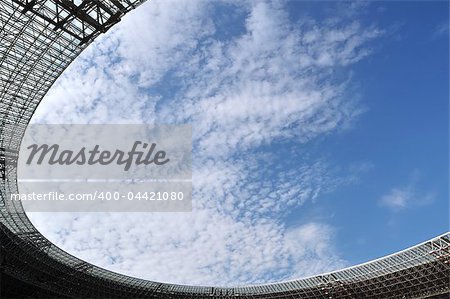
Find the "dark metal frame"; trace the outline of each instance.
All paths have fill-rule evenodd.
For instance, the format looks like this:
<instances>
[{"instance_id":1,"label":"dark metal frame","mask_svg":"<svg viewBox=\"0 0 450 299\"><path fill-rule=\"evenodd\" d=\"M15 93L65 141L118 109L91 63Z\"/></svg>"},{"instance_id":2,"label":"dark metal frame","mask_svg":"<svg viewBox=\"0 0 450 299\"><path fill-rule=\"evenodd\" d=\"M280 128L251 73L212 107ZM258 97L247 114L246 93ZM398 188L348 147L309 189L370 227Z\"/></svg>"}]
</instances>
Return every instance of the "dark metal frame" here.
<instances>
[{"instance_id":1,"label":"dark metal frame","mask_svg":"<svg viewBox=\"0 0 450 299\"><path fill-rule=\"evenodd\" d=\"M106 298L423 298L450 293L450 270L449 261L450 232L401 252L364 264L334 272L303 279L270 284L229 288L177 285L148 281L119 274L94 266L68 254L53 244L35 229L27 217L20 203L7 200L11 193L17 193L16 167L18 152L23 134L37 106L54 82L66 68L98 35L107 31L128 12L141 4L143 0L0 0L0 262L1 276L9 283L4 294L12 294L11 284L20 282L22 290L31 297Z\"/></svg>"}]
</instances>

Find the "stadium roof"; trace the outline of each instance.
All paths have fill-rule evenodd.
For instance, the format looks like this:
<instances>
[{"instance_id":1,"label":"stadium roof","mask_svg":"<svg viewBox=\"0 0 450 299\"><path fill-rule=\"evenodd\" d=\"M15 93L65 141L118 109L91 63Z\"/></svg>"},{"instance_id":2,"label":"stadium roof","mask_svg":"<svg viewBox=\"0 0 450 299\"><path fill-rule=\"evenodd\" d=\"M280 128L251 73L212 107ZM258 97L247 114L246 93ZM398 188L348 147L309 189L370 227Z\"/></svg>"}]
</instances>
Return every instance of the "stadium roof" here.
<instances>
[{"instance_id":1,"label":"stadium roof","mask_svg":"<svg viewBox=\"0 0 450 299\"><path fill-rule=\"evenodd\" d=\"M54 82L74 59L100 34L105 32L118 22L126 13L140 5L144 1L136 0L89 0L81 1L59 0L0 0L0 178L1 272L12 279L25 282L36 295L42 290L70 297L154 297L158 298L181 297L235 297L284 298L292 296L310 298L344 298L365 297L369 298L420 297L449 293L450 268L449 261L450 233L446 233L431 240L394 254L353 267L312 277L277 283L229 288L180 285L149 281L118 274L92 265L68 254L49 241L35 229L27 217L20 202L8 201L10 194L17 193L17 171L16 167L21 138L37 106Z\"/></svg>"}]
</instances>

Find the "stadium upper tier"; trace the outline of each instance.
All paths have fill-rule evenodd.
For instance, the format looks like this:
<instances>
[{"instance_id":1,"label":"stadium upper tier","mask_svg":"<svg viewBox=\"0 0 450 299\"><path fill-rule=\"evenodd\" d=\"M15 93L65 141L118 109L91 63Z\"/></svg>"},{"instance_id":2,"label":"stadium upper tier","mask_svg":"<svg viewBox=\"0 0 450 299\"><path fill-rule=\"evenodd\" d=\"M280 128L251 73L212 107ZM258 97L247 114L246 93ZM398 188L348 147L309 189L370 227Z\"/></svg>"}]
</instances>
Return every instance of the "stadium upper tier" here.
<instances>
[{"instance_id":1,"label":"stadium upper tier","mask_svg":"<svg viewBox=\"0 0 450 299\"><path fill-rule=\"evenodd\" d=\"M11 193L17 193L17 159L22 136L37 106L54 82L71 62L100 34L104 33L120 20L126 13L140 5L142 0L0 0L0 218L0 297L61 298L298 298L448 298L450 273L449 258L450 232L401 252L357 266L308 278L278 283L230 288L178 285L149 281L118 274L92 265L66 253L46 239L29 221L20 202L7 201Z\"/></svg>"}]
</instances>

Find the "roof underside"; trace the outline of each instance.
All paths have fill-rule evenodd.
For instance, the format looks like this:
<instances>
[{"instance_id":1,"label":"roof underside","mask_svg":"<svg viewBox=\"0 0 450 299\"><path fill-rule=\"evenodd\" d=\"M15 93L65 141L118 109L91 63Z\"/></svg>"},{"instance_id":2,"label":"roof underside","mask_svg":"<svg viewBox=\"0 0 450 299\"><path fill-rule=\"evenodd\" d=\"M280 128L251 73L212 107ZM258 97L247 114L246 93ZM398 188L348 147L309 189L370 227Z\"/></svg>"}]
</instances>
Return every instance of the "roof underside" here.
<instances>
[{"instance_id":1,"label":"roof underside","mask_svg":"<svg viewBox=\"0 0 450 299\"><path fill-rule=\"evenodd\" d=\"M450 233L448 233L396 254L351 268L303 279L279 283L242 287L229 288L190 286L159 283L121 275L92 265L68 254L50 242L36 230L27 217L20 203L7 201L11 193L17 193L16 164L20 143L25 129L37 106L54 82L66 68L98 35L107 31L128 12L141 4L143 0L0 0L0 196L0 225L1 249L0 268L8 283L19 282L29 286L35 296L57 294L72 297L137 297L176 298L181 297L204 298L208 297L273 298L301 297L308 298L389 298L398 297L419 298L449 292L450 269L449 264Z\"/></svg>"}]
</instances>

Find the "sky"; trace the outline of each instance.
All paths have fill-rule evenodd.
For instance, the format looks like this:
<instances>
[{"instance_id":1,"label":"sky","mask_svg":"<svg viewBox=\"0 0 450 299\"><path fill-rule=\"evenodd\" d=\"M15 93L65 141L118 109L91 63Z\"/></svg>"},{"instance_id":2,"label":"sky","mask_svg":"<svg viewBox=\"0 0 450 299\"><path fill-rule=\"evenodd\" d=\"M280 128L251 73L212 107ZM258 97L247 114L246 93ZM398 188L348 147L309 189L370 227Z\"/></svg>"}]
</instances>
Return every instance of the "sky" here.
<instances>
[{"instance_id":1,"label":"sky","mask_svg":"<svg viewBox=\"0 0 450 299\"><path fill-rule=\"evenodd\" d=\"M157 281L186 284L232 286L294 279L343 268L399 251L448 231L448 189L449 7L446 1L353 2L152 0L132 12L106 34L102 35L75 60L57 81L38 108L33 118L33 123L114 123L191 124L193 129L193 212L186 213L28 213L33 224L49 239L64 250L98 266L129 275Z\"/></svg>"}]
</instances>

